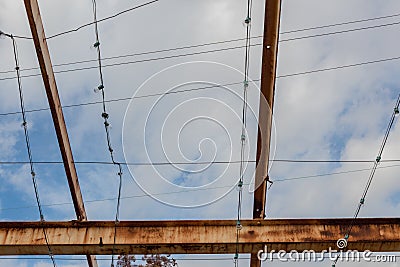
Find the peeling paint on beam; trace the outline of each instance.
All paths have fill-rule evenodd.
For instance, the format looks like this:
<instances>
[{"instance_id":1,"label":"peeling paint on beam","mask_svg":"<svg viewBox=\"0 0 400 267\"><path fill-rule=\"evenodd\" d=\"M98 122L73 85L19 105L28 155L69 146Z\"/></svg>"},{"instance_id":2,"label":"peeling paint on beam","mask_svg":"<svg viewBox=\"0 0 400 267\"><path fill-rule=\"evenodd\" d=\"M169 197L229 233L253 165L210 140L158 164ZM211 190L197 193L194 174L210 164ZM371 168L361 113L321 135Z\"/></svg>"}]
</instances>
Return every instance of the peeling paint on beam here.
<instances>
[{"instance_id":1,"label":"peeling paint on beam","mask_svg":"<svg viewBox=\"0 0 400 267\"><path fill-rule=\"evenodd\" d=\"M228 220L212 221L126 221L118 223L116 240L115 253L143 254L160 253L185 254L216 254L235 253L236 243L235 221ZM111 254L113 245L114 222L96 221L89 221L83 222L73 221L71 222L9 222L0 222L0 255L44 255L48 253L40 227L45 226L53 253L61 255ZM265 245L271 250L295 250L300 251L313 249L317 252L330 248L335 249L337 239L341 238L347 226L351 219L291 219L289 220L244 220L239 246L240 253L255 253ZM349 240L349 249L362 251L367 249L373 251L400 251L400 218L374 218L372 219L359 219L353 229L353 233Z\"/></svg>"}]
</instances>

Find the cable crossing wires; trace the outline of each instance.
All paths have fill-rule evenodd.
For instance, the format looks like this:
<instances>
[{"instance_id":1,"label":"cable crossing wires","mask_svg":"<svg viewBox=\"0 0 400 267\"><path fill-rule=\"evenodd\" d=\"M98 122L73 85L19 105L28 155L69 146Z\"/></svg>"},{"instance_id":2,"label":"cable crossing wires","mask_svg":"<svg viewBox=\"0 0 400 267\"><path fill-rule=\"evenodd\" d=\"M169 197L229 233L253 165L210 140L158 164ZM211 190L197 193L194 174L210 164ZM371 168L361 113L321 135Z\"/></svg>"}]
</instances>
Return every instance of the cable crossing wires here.
<instances>
[{"instance_id":1,"label":"cable crossing wires","mask_svg":"<svg viewBox=\"0 0 400 267\"><path fill-rule=\"evenodd\" d=\"M25 108L20 71L18 52L17 45L15 38L11 35L6 34L6 36L10 37L12 41L13 46L13 50L15 65L15 69L17 78L19 97L20 106L22 118L22 124L24 131L25 141L29 162L31 179L33 184L36 202L38 209L40 218L40 222L43 223L45 220L40 200L39 192L36 177L36 172L35 172L30 141L27 123ZM43 225L42 229L45 242L48 250L48 254L51 260L54 267L56 267L56 263L53 255L46 230Z\"/></svg>"}]
</instances>

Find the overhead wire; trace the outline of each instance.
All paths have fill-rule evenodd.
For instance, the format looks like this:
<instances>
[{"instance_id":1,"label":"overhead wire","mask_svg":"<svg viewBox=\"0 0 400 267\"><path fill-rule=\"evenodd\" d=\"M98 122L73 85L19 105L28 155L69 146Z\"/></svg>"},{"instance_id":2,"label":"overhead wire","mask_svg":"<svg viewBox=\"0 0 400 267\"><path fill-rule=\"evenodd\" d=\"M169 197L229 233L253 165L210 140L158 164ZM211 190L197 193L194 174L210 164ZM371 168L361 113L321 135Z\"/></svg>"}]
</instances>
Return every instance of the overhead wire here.
<instances>
[{"instance_id":1,"label":"overhead wire","mask_svg":"<svg viewBox=\"0 0 400 267\"><path fill-rule=\"evenodd\" d=\"M280 34L286 34L295 33L303 31L315 30L324 28L328 28L333 27L346 25L351 24L366 22L383 19L391 18L400 16L400 13L396 13L394 14L388 15L375 17L371 18L361 19L343 22L336 23L323 25L319 26L315 26L306 28L297 29L285 31L280 32Z\"/></svg>"},{"instance_id":2,"label":"overhead wire","mask_svg":"<svg viewBox=\"0 0 400 267\"><path fill-rule=\"evenodd\" d=\"M387 128L385 133L380 147L369 176L365 187L361 197L354 214L353 218L348 226L343 238L337 241L337 246L341 249L347 247L348 239L349 239L354 225L365 202L366 197L369 190L374 177L378 166L381 163L383 151L385 147L392 127L394 123L395 119L399 114L400 94L399 94ZM339 259L338 256L333 262L333 267L335 266Z\"/></svg>"},{"instance_id":3,"label":"overhead wire","mask_svg":"<svg viewBox=\"0 0 400 267\"><path fill-rule=\"evenodd\" d=\"M241 128L240 145L240 157L239 176L239 180L237 184L238 192L237 216L236 229L236 242L234 259L234 263L235 267L239 267L239 246L240 232L242 228L241 221L241 215L243 192L243 188L245 168L245 161L246 141L247 129L246 131L247 123L247 111L248 107L247 98L249 83L250 54L251 42L251 20L252 0L247 0L247 8L246 17L244 21L246 32L245 46L244 67L243 93L242 116Z\"/></svg>"},{"instance_id":4,"label":"overhead wire","mask_svg":"<svg viewBox=\"0 0 400 267\"><path fill-rule=\"evenodd\" d=\"M234 164L243 162L244 163L256 163L256 160L231 160L229 161L209 161L187 162L117 162L121 165L128 166L151 166L174 165L195 165L218 164ZM269 162L280 163L373 163L376 161L368 160L316 160L276 159L269 159ZM73 161L74 164L87 164L110 165L115 165L115 162L111 161ZM0 161L0 165L18 165L29 164L29 161ZM34 161L33 164L63 164L63 161ZM400 159L388 159L386 160L381 160L380 163L400 162Z\"/></svg>"},{"instance_id":5,"label":"overhead wire","mask_svg":"<svg viewBox=\"0 0 400 267\"><path fill-rule=\"evenodd\" d=\"M103 68L120 66L140 63L161 60L176 58L184 57L188 56L192 56L211 53L225 51L238 49L245 48L245 46L233 46L235 47L222 48L203 51L174 55L160 57L145 59L131 61L119 62L115 63L105 64L102 66ZM95 69L98 67L96 66L89 66L87 67L73 68L64 70L54 71L56 74L73 72L77 71L81 71ZM25 78L30 77L34 77L39 76L42 74L39 73L35 74L31 74L20 76ZM5 80L16 79L13 77L6 77L4 78L0 78L0 82L1 80ZM260 44L252 44L252 46L261 46L261 42Z\"/></svg>"},{"instance_id":6,"label":"overhead wire","mask_svg":"<svg viewBox=\"0 0 400 267\"><path fill-rule=\"evenodd\" d=\"M109 115L107 112L105 98L105 92L104 79L102 69L102 61L100 45L98 26L97 13L97 5L96 0L92 0L93 17L93 21L95 33L95 41L94 45L93 45L97 52L98 68L100 84L97 88L101 93L102 99L102 112L101 116L104 120L104 129L105 129L107 145L111 160L113 165L117 166L118 170L117 174L119 178L118 190L117 197L117 202L115 216L113 241L112 252L111 267L114 267L114 255L115 251L117 230L117 226L119 222L119 217L121 198L122 183L123 179L123 174L122 167L120 163L116 161L113 153L114 151L112 147L110 133ZM159 0L155 0L151 2L155 2Z\"/></svg>"},{"instance_id":7,"label":"overhead wire","mask_svg":"<svg viewBox=\"0 0 400 267\"><path fill-rule=\"evenodd\" d=\"M391 26L399 25L400 23L400 22L391 22L393 23L389 23L377 25L363 27L350 29L337 31L325 33L310 35L303 36L290 38L284 39L282 39L279 41L280 43L285 42L299 40L313 38L325 36L327 36L339 34L352 32L364 30L373 29Z\"/></svg>"},{"instance_id":8,"label":"overhead wire","mask_svg":"<svg viewBox=\"0 0 400 267\"><path fill-rule=\"evenodd\" d=\"M36 202L39 213L44 238L48 253L54 267L56 267L56 264L49 241L47 233L43 223L45 220L43 212L41 205L40 199L36 177L36 173L34 167L29 135L25 110L25 107L20 72L19 58L18 53L17 44L13 35L5 35L11 38L13 47L13 51L15 64L15 68L18 86L19 99L21 111L22 119L22 125L24 130L25 142L26 147L29 161L30 173L35 195Z\"/></svg>"},{"instance_id":9,"label":"overhead wire","mask_svg":"<svg viewBox=\"0 0 400 267\"><path fill-rule=\"evenodd\" d=\"M244 40L244 38L237 38L228 40L218 41L207 43L191 45L173 48L163 49L138 53L134 53L123 55L112 56L103 58L105 60L117 59L135 56L174 51L185 49L201 47L211 45L222 44ZM378 28L399 25L399 21L390 23L375 25L331 32L283 39L279 39L279 43L319 37L351 32ZM151 61L157 60L161 60L179 57L210 53L243 48L237 46L227 48L204 51L161 57L146 59L142 60L122 62L105 65L103 67L113 67L128 64L132 64ZM58 64L53 65L55 66L64 66L95 62L94 58L89 60L83 60ZM75 68L59 71L54 73L61 73L86 70L95 68L97 67L83 67L81 68ZM280 34L304 31L313 28L307 28L305 29L293 30L288 32L284 32ZM38 76L41 74L30 74L22 77L31 77ZM39 69L37 67L32 67L22 70L23 71ZM328 25L322 26L319 28L324 28L336 25L336 24ZM251 39L256 38L261 38L263 35L250 37ZM10 73L11 71L1 71L2 74ZM10 77L6 78L1 78L0 80L13 79ZM385 16L380 18L398 16L396 15ZM354 23L359 21L343 23L345 24ZM372 19L367 19L362 21L374 20ZM254 44L254 46L258 46L262 44ZM337 25L342 25L339 22Z\"/></svg>"},{"instance_id":10,"label":"overhead wire","mask_svg":"<svg viewBox=\"0 0 400 267\"><path fill-rule=\"evenodd\" d=\"M367 171L371 171L371 168L365 168L361 169L355 169L351 170L334 172L317 174L313 175L299 176L282 178L273 180L274 183L286 182L296 180L304 180L322 177L333 176L344 174L363 172ZM206 191L211 190L228 188L232 188L232 185L226 185L222 186L217 186L201 188L195 188L176 191L170 191L166 192L154 193L151 195L156 195L177 194L186 193L196 191ZM43 207L61 206L68 205L73 205L73 202L61 202L57 203L40 204ZM92 203L108 201L114 201L118 198L102 198L104 199L99 199L85 200L85 204ZM18 207L4 207L0 208L0 211L12 210L25 209L29 209L37 206L22 206ZM137 194L139 195L121 196L121 199L127 199L149 197L149 194ZM378 166L377 169L384 169L391 168L400 167L400 163L395 165L383 166ZM243 186L252 185L248 183L244 183Z\"/></svg>"},{"instance_id":11,"label":"overhead wire","mask_svg":"<svg viewBox=\"0 0 400 267\"><path fill-rule=\"evenodd\" d=\"M280 34L288 34L300 32L305 31L314 30L333 27L346 25L371 21L391 18L400 16L400 13L396 13L394 14L381 16L363 19L354 20L350 21L335 23L325 25L309 27L302 28L285 31L280 32ZM132 7L101 19L97 22L102 22L116 17L123 14L153 3L159 1L157 0L153 1L147 2L141 5ZM90 23L83 24L73 29L57 33L46 38L51 39L56 37L70 33L76 32L83 28L84 28L93 24L93 22L88 22ZM31 40L34 38L26 36L14 35L15 38L26 39Z\"/></svg>"},{"instance_id":12,"label":"overhead wire","mask_svg":"<svg viewBox=\"0 0 400 267\"><path fill-rule=\"evenodd\" d=\"M217 88L222 88L234 85L239 85L243 84L243 81L239 82L229 83L218 85L209 85L195 88L178 90L174 91L170 91L163 93L158 93L143 95L139 95L131 97L126 97L113 99L105 100L106 103L114 102L127 101L134 99L138 99L151 97L168 95L173 94L183 93L195 91L199 91L208 89ZM91 105L102 104L102 101L95 101L93 102L87 102L74 104L64 105L62 107L63 109L66 108L86 106ZM26 112L37 112L50 110L51 109L47 107L45 108L41 108L29 110L26 110ZM14 112L0 113L0 116L16 115L20 112L16 111ZM259 79L255 79L257 80L252 80L252 82L258 82L261 80Z\"/></svg>"},{"instance_id":13,"label":"overhead wire","mask_svg":"<svg viewBox=\"0 0 400 267\"><path fill-rule=\"evenodd\" d=\"M96 23L98 23L115 18L125 13L141 8L159 1L160 0L153 0L144 3L121 11L109 16L103 18L98 20L95 21L97 22L90 22L79 26L73 29L64 31L51 35L50 35L45 39L51 39L60 36L79 31L80 30L84 28L92 25ZM26 36L15 35L14 37L17 38L31 40L34 38Z\"/></svg>"}]
</instances>

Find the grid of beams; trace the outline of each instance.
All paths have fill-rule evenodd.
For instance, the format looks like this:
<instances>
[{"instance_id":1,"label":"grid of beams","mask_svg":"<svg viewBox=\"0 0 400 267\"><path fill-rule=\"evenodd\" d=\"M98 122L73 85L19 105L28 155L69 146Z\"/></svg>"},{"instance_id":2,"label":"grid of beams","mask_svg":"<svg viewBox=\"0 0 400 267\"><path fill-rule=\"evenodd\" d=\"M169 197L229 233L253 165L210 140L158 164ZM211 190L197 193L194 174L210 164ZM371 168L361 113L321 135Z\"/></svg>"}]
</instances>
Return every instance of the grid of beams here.
<instances>
[{"instance_id":1,"label":"grid of beams","mask_svg":"<svg viewBox=\"0 0 400 267\"><path fill-rule=\"evenodd\" d=\"M30 26L45 87L63 161L78 221L66 222L0 222L0 255L32 255L49 254L43 235L42 228L46 229L53 254L88 255L89 267L97 267L94 255L117 253L122 254L151 254L155 253L194 254L217 254L234 253L236 249L235 221L220 220L192 221L150 221L120 222L117 226L116 244L114 246L114 222L87 221L86 215L65 123L38 5L37 0L24 0ZM266 183L268 176L268 166L277 55L281 0L266 0L264 30L261 87L261 97L265 99L269 107L261 101L259 113L259 133L257 147L257 166L255 178L256 189L254 195L253 220L242 221L243 229L240 236L239 245L239 253L252 253L251 266L259 266L259 261L255 260L254 254L266 245L271 250L313 250L317 252L336 247L336 240L342 237L344 231L351 219L302 219L280 220L263 220L265 216L265 205ZM400 251L400 219L396 218L359 219L353 229L348 248L353 250L390 251Z\"/></svg>"}]
</instances>

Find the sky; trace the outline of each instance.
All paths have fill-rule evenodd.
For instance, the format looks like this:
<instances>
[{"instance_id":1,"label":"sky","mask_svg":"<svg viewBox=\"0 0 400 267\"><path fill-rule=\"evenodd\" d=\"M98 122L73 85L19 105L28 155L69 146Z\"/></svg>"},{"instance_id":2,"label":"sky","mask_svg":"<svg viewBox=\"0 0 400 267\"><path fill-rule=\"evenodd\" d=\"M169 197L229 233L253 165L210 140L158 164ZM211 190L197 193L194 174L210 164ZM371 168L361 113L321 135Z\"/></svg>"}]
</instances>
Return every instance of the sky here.
<instances>
[{"instance_id":1,"label":"sky","mask_svg":"<svg viewBox=\"0 0 400 267\"><path fill-rule=\"evenodd\" d=\"M111 125L111 140L117 161L134 163L175 162L186 164L124 167L120 220L233 219L237 216L237 192L234 188L239 176L239 164L211 164L194 165L189 162L240 161L240 147L244 61L246 0L205 0L199 1L161 0L155 3L99 23L106 100L119 100L106 103ZM282 7L271 155L271 159L317 160L375 160L400 90L397 60L304 74L306 72L398 57L399 16L291 33L287 31L400 14L399 1L347 0L326 1L310 0L282 0ZM90 220L111 220L115 218L118 184L117 167L112 165L78 163L110 161L102 117L101 94L94 90L99 84L96 56L94 26L89 26L78 31L49 39L48 43L65 118L87 213ZM267 195L267 218L315 218L352 217L366 183L372 163L297 163L273 162L270 166L270 178L274 182ZM27 113L28 127L34 161L60 161L61 157L39 70L32 40L17 39L26 111L45 109ZM27 161L17 87L11 41L0 36L0 162ZM28 164L0 164L0 221L36 221L39 217ZM249 74L251 81L248 95L246 159L254 161L256 144L259 84L261 72L261 37L263 33L264 1L253 0L251 20L251 49ZM76 219L63 167L59 164L35 164L40 197L46 221ZM400 165L390 161L379 166L359 217L397 217L400 204L400 191L397 180ZM93 21L92 2L88 0L54 1L39 1L46 36L51 36ZM0 0L0 31L16 35L31 36L23 1ZM225 260L190 260L214 256L176 255L181 266L232 266L231 255L216 255ZM104 18L145 2L97 0L98 18ZM400 128L395 121L381 159L399 159ZM42 256L35 259L6 259L0 256L0 266L43 267L51 266L51 262ZM252 194L248 185L243 192L242 218L252 218ZM81 256L73 260L57 260L59 266L87 266ZM231 40L237 41L164 52L153 51ZM246 167L245 184L251 183L255 166L251 162ZM306 264L272 262L264 266L302 266ZM241 48L177 57L171 56L223 49L232 47ZM340 266L365 266L367 263L340 263ZM347 31L384 24L392 25L355 31ZM398 266L372 262L370 266ZM109 266L109 260L99 261L101 266ZM248 266L248 260L242 259L241 265ZM344 33L324 35L338 30ZM324 261L323 266L331 266L330 261ZM215 87L233 83L237 85Z\"/></svg>"}]
</instances>

